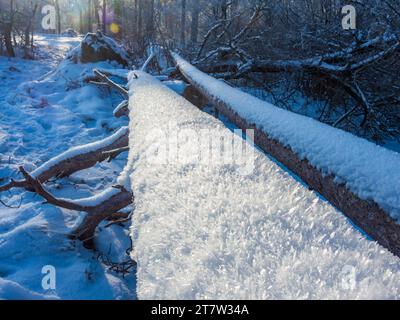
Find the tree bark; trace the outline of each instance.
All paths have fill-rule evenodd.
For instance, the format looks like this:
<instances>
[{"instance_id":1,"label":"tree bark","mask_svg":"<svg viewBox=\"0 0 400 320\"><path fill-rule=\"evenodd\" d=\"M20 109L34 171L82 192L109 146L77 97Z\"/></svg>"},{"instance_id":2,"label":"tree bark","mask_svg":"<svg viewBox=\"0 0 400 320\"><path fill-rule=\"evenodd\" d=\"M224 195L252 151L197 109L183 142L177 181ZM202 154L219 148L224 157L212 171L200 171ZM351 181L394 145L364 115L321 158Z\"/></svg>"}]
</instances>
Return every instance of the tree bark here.
<instances>
[{"instance_id":1,"label":"tree bark","mask_svg":"<svg viewBox=\"0 0 400 320\"><path fill-rule=\"evenodd\" d=\"M106 0L103 0L102 7L102 30L103 34L106 34L107 32L107 22L106 24L107 16L107 4Z\"/></svg>"},{"instance_id":2,"label":"tree bark","mask_svg":"<svg viewBox=\"0 0 400 320\"><path fill-rule=\"evenodd\" d=\"M60 7L59 0L55 0L56 15L57 27L57 34L61 34L61 18Z\"/></svg>"},{"instance_id":3,"label":"tree bark","mask_svg":"<svg viewBox=\"0 0 400 320\"><path fill-rule=\"evenodd\" d=\"M6 23L4 27L4 39L7 55L9 57L15 57L15 54L12 42L12 23Z\"/></svg>"},{"instance_id":4,"label":"tree bark","mask_svg":"<svg viewBox=\"0 0 400 320\"><path fill-rule=\"evenodd\" d=\"M200 9L199 4L199 0L192 0L192 14L191 33L191 42L193 43L197 43L198 39L198 33L199 15Z\"/></svg>"},{"instance_id":5,"label":"tree bark","mask_svg":"<svg viewBox=\"0 0 400 320\"><path fill-rule=\"evenodd\" d=\"M185 46L185 40L186 22L186 0L181 0L181 37L180 41L182 46Z\"/></svg>"},{"instance_id":6,"label":"tree bark","mask_svg":"<svg viewBox=\"0 0 400 320\"><path fill-rule=\"evenodd\" d=\"M88 32L92 32L93 31L92 28L93 24L92 19L92 10L93 0L89 0L88 5Z\"/></svg>"}]
</instances>

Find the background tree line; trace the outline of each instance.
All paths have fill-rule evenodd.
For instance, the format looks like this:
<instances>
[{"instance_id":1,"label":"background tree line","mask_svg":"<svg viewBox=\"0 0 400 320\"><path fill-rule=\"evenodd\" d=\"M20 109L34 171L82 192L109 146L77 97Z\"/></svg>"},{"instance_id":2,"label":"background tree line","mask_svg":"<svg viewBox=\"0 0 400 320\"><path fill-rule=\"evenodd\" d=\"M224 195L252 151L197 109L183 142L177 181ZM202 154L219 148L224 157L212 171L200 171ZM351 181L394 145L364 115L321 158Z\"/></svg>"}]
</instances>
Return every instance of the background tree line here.
<instances>
[{"instance_id":1,"label":"background tree line","mask_svg":"<svg viewBox=\"0 0 400 320\"><path fill-rule=\"evenodd\" d=\"M0 0L1 53L13 56L15 48L22 48L25 56L29 56L32 51L32 35L34 31L40 32L41 8L44 4L52 3L56 6L58 20L56 34L70 27L82 33L100 30L119 39L136 59L143 58L149 45L154 42L178 51L203 70L232 84L259 96L281 107L316 118L323 122L346 130L380 143L399 140L400 134L400 89L398 81L399 70L400 4L399 0L366 0L362 1L320 0L282 0L278 1L258 0L67 0L44 1L40 0ZM343 30L341 8L349 3L357 7L357 30Z\"/></svg>"}]
</instances>

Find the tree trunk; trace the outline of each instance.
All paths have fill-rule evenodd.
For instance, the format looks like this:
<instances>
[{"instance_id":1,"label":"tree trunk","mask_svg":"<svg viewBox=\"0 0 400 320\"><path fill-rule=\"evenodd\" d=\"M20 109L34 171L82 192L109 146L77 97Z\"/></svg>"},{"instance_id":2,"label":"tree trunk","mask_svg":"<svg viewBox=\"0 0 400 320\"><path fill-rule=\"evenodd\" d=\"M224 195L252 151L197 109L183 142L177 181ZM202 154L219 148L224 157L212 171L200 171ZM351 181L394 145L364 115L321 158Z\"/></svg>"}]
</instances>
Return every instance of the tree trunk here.
<instances>
[{"instance_id":1,"label":"tree trunk","mask_svg":"<svg viewBox=\"0 0 400 320\"><path fill-rule=\"evenodd\" d=\"M148 11L149 9L148 15L147 28L148 38L151 43L154 39L154 0L148 0L149 2L149 6Z\"/></svg>"},{"instance_id":2,"label":"tree trunk","mask_svg":"<svg viewBox=\"0 0 400 320\"><path fill-rule=\"evenodd\" d=\"M15 54L12 42L12 25L11 23L7 23L4 27L4 39L7 55L7 56L11 57L15 57Z\"/></svg>"},{"instance_id":3,"label":"tree trunk","mask_svg":"<svg viewBox=\"0 0 400 320\"><path fill-rule=\"evenodd\" d=\"M93 0L89 0L88 7L88 32L92 32L92 10Z\"/></svg>"},{"instance_id":4,"label":"tree trunk","mask_svg":"<svg viewBox=\"0 0 400 320\"><path fill-rule=\"evenodd\" d=\"M33 47L31 39L31 32L33 36L33 28L32 23L34 20L38 6L38 4L37 2L34 6L31 17L29 19L28 24L25 30L24 39L24 51L25 58L32 58L32 56L30 56L29 49Z\"/></svg>"},{"instance_id":5,"label":"tree trunk","mask_svg":"<svg viewBox=\"0 0 400 320\"><path fill-rule=\"evenodd\" d=\"M102 9L102 30L103 34L106 34L107 32L107 5L106 0L103 0Z\"/></svg>"},{"instance_id":6,"label":"tree trunk","mask_svg":"<svg viewBox=\"0 0 400 320\"><path fill-rule=\"evenodd\" d=\"M83 14L82 9L83 8L79 7L79 32L82 33L84 32L83 21Z\"/></svg>"},{"instance_id":7,"label":"tree trunk","mask_svg":"<svg viewBox=\"0 0 400 320\"><path fill-rule=\"evenodd\" d=\"M94 9L95 17L97 22L96 31L102 29L102 17L100 15L100 7L99 0L95 0L94 5Z\"/></svg>"},{"instance_id":8,"label":"tree trunk","mask_svg":"<svg viewBox=\"0 0 400 320\"><path fill-rule=\"evenodd\" d=\"M143 43L142 27L143 23L143 0L138 0L138 25L137 32L138 38L138 42L141 46Z\"/></svg>"},{"instance_id":9,"label":"tree trunk","mask_svg":"<svg viewBox=\"0 0 400 320\"><path fill-rule=\"evenodd\" d=\"M14 18L14 0L10 0L10 10L9 14L10 18L9 22L4 23L4 35L3 33L4 39L4 43L6 48L7 56L11 57L15 57L15 54L13 45L12 40L12 33Z\"/></svg>"},{"instance_id":10,"label":"tree trunk","mask_svg":"<svg viewBox=\"0 0 400 320\"><path fill-rule=\"evenodd\" d=\"M56 15L57 25L57 34L61 34L61 18L60 7L59 0L55 0Z\"/></svg>"},{"instance_id":11,"label":"tree trunk","mask_svg":"<svg viewBox=\"0 0 400 320\"><path fill-rule=\"evenodd\" d=\"M198 0L193 0L192 3L192 14L191 33L191 42L193 43L197 43L198 39L198 31L199 15L200 9Z\"/></svg>"},{"instance_id":12,"label":"tree trunk","mask_svg":"<svg viewBox=\"0 0 400 320\"><path fill-rule=\"evenodd\" d=\"M182 0L181 17L181 45L184 46L185 46L185 41L186 17L186 0Z\"/></svg>"}]
</instances>

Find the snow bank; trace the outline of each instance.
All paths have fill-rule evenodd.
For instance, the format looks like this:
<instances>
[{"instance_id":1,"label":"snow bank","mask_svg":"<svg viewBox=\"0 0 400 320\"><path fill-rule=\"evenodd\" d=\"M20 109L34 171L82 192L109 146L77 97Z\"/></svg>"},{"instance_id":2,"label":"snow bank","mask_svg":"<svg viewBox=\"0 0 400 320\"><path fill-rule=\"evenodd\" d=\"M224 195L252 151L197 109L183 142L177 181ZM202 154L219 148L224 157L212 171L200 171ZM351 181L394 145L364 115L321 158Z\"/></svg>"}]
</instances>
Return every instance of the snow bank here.
<instances>
[{"instance_id":1,"label":"snow bank","mask_svg":"<svg viewBox=\"0 0 400 320\"><path fill-rule=\"evenodd\" d=\"M135 251L131 254L138 263L138 298L143 299L347 299L400 298L400 261L385 249L363 237L342 214L303 185L249 143L244 144L243 151L251 165L216 161L198 161L197 154L219 154L222 150L213 138L225 137L241 145L242 137L232 133L220 121L202 112L155 79L144 73L135 71L139 78L130 75L130 147L129 162L125 174L129 174L135 198L135 208L131 234ZM208 132L212 145L197 138L198 132ZM228 150L224 148L222 154L229 159Z\"/></svg>"},{"instance_id":2,"label":"snow bank","mask_svg":"<svg viewBox=\"0 0 400 320\"><path fill-rule=\"evenodd\" d=\"M173 54L181 71L186 74L204 89L219 100L227 103L243 118L265 132L272 138L289 147L303 159L307 159L311 164L326 174L333 174L339 183L345 183L348 188L364 200L372 200L393 217L396 221L400 221L400 154L386 149L346 132L321 123L313 119L287 111L260 100L251 95L233 88L227 84L203 73L192 66L178 55Z\"/></svg>"},{"instance_id":3,"label":"snow bank","mask_svg":"<svg viewBox=\"0 0 400 320\"><path fill-rule=\"evenodd\" d=\"M6 280L0 278L0 299L7 300L40 300L57 299L57 297L50 295L44 295L33 292L12 281Z\"/></svg>"}]
</instances>

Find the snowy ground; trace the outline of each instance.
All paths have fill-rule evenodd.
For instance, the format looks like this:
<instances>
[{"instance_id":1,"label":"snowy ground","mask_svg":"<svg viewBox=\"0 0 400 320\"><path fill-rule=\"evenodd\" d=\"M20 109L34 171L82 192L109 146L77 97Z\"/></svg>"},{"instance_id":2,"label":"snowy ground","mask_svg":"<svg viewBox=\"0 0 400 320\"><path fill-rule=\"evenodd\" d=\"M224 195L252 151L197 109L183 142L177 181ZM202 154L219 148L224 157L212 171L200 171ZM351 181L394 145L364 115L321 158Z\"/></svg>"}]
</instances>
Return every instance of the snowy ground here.
<instances>
[{"instance_id":1,"label":"snowy ground","mask_svg":"<svg viewBox=\"0 0 400 320\"><path fill-rule=\"evenodd\" d=\"M6 183L8 178L18 178L17 168L20 164L31 171L46 161L71 147L96 141L105 138L126 124L126 120L116 120L111 113L122 99L118 96L79 81L95 67L115 68L106 62L93 65L73 65L66 61L59 64L68 51L79 43L80 38L48 36L36 36L36 44L40 51L36 55L39 60L29 61L0 57L0 184ZM6 197L3 193L0 200L17 209L0 206L0 298L12 299L25 298L37 298L48 296L64 299L135 299L136 281L133 274L124 279L118 275L108 271L107 267L99 262L97 253L91 252L68 240L66 236L77 223L80 217L77 213L42 204L42 200L30 193L13 190ZM111 163L100 164L91 169L75 174L70 178L48 184L50 190L56 195L69 198L82 198L101 191L112 184L126 162L126 153ZM117 225L100 232L97 238L98 249L114 262L128 259L125 252L130 246L127 231ZM57 274L57 289L46 293L41 286L42 276L41 269L46 265L55 266Z\"/></svg>"},{"instance_id":2,"label":"snowy ground","mask_svg":"<svg viewBox=\"0 0 400 320\"><path fill-rule=\"evenodd\" d=\"M135 72L137 79L131 74L131 149L128 166L135 198L135 213L133 218L132 235L135 250L132 254L138 263L138 298L143 299L400 299L400 260L355 229L343 215L249 143L244 146L246 163L229 162L231 149L220 149L219 143L210 145L217 136L241 144L241 138L229 131L224 124L207 114L200 111L156 80L141 72ZM199 132L204 132L206 138L199 136Z\"/></svg>"}]
</instances>

